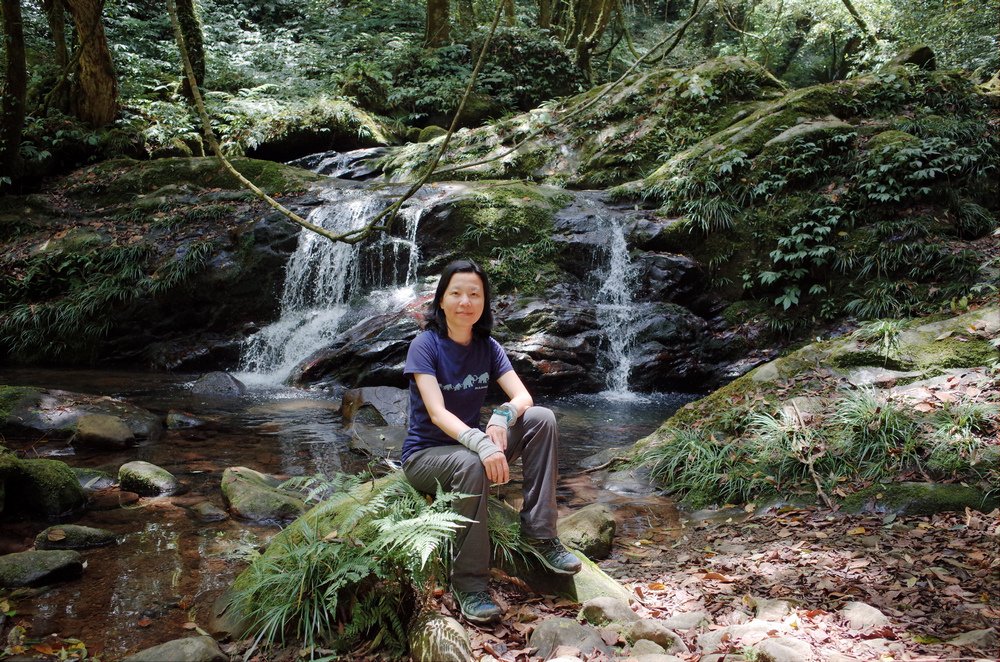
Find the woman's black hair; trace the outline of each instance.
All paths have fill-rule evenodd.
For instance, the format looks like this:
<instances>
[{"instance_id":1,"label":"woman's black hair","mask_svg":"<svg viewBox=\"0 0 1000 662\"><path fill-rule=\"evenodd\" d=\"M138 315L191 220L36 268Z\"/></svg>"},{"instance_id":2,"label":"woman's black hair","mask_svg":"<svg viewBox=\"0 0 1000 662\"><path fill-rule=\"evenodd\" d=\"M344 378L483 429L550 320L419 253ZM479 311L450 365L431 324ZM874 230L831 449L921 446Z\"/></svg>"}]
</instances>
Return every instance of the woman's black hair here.
<instances>
[{"instance_id":1,"label":"woman's black hair","mask_svg":"<svg viewBox=\"0 0 1000 662\"><path fill-rule=\"evenodd\" d=\"M456 273L473 273L479 276L482 281L484 290L484 307L482 315L473 326L473 336L483 338L489 337L494 324L494 319L491 307L491 289L487 275L477 263L468 259L460 259L451 262L443 270L433 299L429 306L426 317L427 328L433 329L442 337L447 337L447 323L445 315L440 305L452 277Z\"/></svg>"}]
</instances>

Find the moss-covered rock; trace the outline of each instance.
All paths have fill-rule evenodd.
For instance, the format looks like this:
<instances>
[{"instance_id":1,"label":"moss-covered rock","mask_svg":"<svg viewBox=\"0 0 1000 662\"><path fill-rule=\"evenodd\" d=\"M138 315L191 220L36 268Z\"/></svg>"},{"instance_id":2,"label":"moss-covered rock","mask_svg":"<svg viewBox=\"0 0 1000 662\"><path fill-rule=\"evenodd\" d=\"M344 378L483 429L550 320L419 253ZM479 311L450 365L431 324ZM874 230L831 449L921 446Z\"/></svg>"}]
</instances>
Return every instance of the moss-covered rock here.
<instances>
[{"instance_id":1,"label":"moss-covered rock","mask_svg":"<svg viewBox=\"0 0 1000 662\"><path fill-rule=\"evenodd\" d=\"M6 496L5 511L19 511L47 520L55 520L75 514L86 506L86 496L71 468L62 461L47 459L19 459L12 462L8 459L7 463Z\"/></svg>"},{"instance_id":2,"label":"moss-covered rock","mask_svg":"<svg viewBox=\"0 0 1000 662\"><path fill-rule=\"evenodd\" d=\"M863 512L892 513L906 515L929 515L950 511L963 511L967 508L988 512L1000 507L1000 498L990 495L975 487L956 484L906 482L871 486L853 494L844 499L844 508L849 512Z\"/></svg>"},{"instance_id":3,"label":"moss-covered rock","mask_svg":"<svg viewBox=\"0 0 1000 662\"><path fill-rule=\"evenodd\" d=\"M66 581L80 577L83 572L83 560L79 553L72 551L27 551L0 556L0 587L13 588L31 586L39 586Z\"/></svg>"},{"instance_id":4,"label":"moss-covered rock","mask_svg":"<svg viewBox=\"0 0 1000 662\"><path fill-rule=\"evenodd\" d=\"M278 521L294 519L305 511L305 504L300 497L280 489L281 480L244 467L231 467L224 470L221 487L224 498L234 516L251 521Z\"/></svg>"},{"instance_id":5,"label":"moss-covered rock","mask_svg":"<svg viewBox=\"0 0 1000 662\"><path fill-rule=\"evenodd\" d=\"M76 428L73 438L73 443L78 446L85 447L111 449L123 449L135 444L135 436L127 424L119 417L106 414L85 414L76 421Z\"/></svg>"},{"instance_id":6,"label":"moss-covered rock","mask_svg":"<svg viewBox=\"0 0 1000 662\"><path fill-rule=\"evenodd\" d=\"M144 461L133 461L122 465L119 469L118 479L122 490L130 491L140 495L149 496L169 495L178 491L179 485L175 477L165 469Z\"/></svg>"},{"instance_id":7,"label":"moss-covered rock","mask_svg":"<svg viewBox=\"0 0 1000 662\"><path fill-rule=\"evenodd\" d=\"M471 641L464 627L455 619L431 610L425 610L414 622L410 629L408 638L411 658L415 662L464 662L473 658Z\"/></svg>"},{"instance_id":8,"label":"moss-covered rock","mask_svg":"<svg viewBox=\"0 0 1000 662\"><path fill-rule=\"evenodd\" d=\"M46 528L37 535L35 541L35 548L41 550L56 550L81 549L111 545L116 542L116 534L107 530L86 526L66 524Z\"/></svg>"}]
</instances>

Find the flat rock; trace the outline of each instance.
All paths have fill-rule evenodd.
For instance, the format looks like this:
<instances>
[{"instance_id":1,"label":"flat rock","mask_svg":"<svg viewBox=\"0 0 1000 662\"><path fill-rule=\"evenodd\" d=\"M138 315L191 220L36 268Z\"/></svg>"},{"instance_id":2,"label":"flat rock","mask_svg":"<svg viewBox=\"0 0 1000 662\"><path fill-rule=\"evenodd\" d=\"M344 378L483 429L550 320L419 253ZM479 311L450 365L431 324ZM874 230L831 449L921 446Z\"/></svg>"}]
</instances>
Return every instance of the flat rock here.
<instances>
[{"instance_id":1,"label":"flat rock","mask_svg":"<svg viewBox=\"0 0 1000 662\"><path fill-rule=\"evenodd\" d=\"M585 656L590 656L596 651L610 657L614 654L613 649L604 642L598 629L592 626L580 624L576 620L568 618L551 618L543 621L534 629L529 638L529 645L537 650L534 654L543 659L552 658L559 648L564 646L574 648Z\"/></svg>"},{"instance_id":2,"label":"flat rock","mask_svg":"<svg viewBox=\"0 0 1000 662\"><path fill-rule=\"evenodd\" d=\"M146 649L128 657L122 658L122 662L229 662L229 656L224 653L213 638L208 636L198 636L177 639Z\"/></svg>"},{"instance_id":3,"label":"flat rock","mask_svg":"<svg viewBox=\"0 0 1000 662\"><path fill-rule=\"evenodd\" d=\"M854 630L863 630L876 627L881 627L889 624L889 618L876 608L862 602L847 602L838 612L848 626Z\"/></svg>"},{"instance_id":4,"label":"flat rock","mask_svg":"<svg viewBox=\"0 0 1000 662\"><path fill-rule=\"evenodd\" d=\"M389 457L399 459L404 441L407 434L407 428L396 426L372 426L356 421L350 429L350 438L348 445L351 450L361 452L373 457L380 458Z\"/></svg>"},{"instance_id":5,"label":"flat rock","mask_svg":"<svg viewBox=\"0 0 1000 662\"><path fill-rule=\"evenodd\" d=\"M791 637L783 636L781 637L769 638L759 642L753 648L772 662L800 662L807 660L816 659L811 646L807 642Z\"/></svg>"},{"instance_id":6,"label":"flat rock","mask_svg":"<svg viewBox=\"0 0 1000 662\"><path fill-rule=\"evenodd\" d=\"M737 643L741 645L751 646L763 640L771 637L771 632L776 632L780 634L787 634L791 632L790 628L783 623L770 621L755 620L744 623L730 626L704 633L698 637L697 642L698 647L704 653L714 653L724 640L730 645Z\"/></svg>"},{"instance_id":7,"label":"flat rock","mask_svg":"<svg viewBox=\"0 0 1000 662\"><path fill-rule=\"evenodd\" d=\"M997 651L999 642L996 628L989 628L987 629L969 631L946 640L945 643L952 646L974 649L980 651Z\"/></svg>"},{"instance_id":8,"label":"flat rock","mask_svg":"<svg viewBox=\"0 0 1000 662\"><path fill-rule=\"evenodd\" d=\"M692 612L683 612L674 614L662 621L664 626L674 630L690 630L712 622L711 617L708 612L702 611L694 611Z\"/></svg>"},{"instance_id":9,"label":"flat rock","mask_svg":"<svg viewBox=\"0 0 1000 662\"><path fill-rule=\"evenodd\" d=\"M154 496L174 494L180 487L174 476L164 469L150 463L142 461L134 461L122 465L119 470L119 482L122 490L131 491L144 496Z\"/></svg>"},{"instance_id":10,"label":"flat rock","mask_svg":"<svg viewBox=\"0 0 1000 662\"><path fill-rule=\"evenodd\" d=\"M11 588L29 586L40 586L74 579L80 577L83 571L83 560L78 552L66 550L46 550L44 551L26 551L0 556L0 586Z\"/></svg>"},{"instance_id":11,"label":"flat rock","mask_svg":"<svg viewBox=\"0 0 1000 662\"><path fill-rule=\"evenodd\" d=\"M38 534L35 540L35 548L41 550L52 550L83 549L110 545L116 542L116 533L107 530L79 525L66 524L49 527Z\"/></svg>"},{"instance_id":12,"label":"flat rock","mask_svg":"<svg viewBox=\"0 0 1000 662\"><path fill-rule=\"evenodd\" d=\"M920 377L924 373L917 371L901 371L878 367L869 367L865 366L844 371L843 375L848 382L855 386L868 386L873 385L882 387L895 385L899 381Z\"/></svg>"}]
</instances>

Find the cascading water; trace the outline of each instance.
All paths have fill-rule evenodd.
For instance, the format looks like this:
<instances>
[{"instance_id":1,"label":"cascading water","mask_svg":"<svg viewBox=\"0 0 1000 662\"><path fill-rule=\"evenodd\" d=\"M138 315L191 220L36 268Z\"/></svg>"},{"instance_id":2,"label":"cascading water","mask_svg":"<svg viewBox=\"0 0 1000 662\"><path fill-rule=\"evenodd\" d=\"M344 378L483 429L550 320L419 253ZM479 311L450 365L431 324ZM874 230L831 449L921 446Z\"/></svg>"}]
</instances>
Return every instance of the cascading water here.
<instances>
[{"instance_id":1,"label":"cascading water","mask_svg":"<svg viewBox=\"0 0 1000 662\"><path fill-rule=\"evenodd\" d=\"M281 384L291 371L300 361L327 344L346 326L357 321L348 302L362 294L362 245L333 242L312 232L301 231L297 247L287 265L279 319L247 339L243 347L240 379L249 385L274 386ZM411 299L419 259L416 241L417 224L423 208L411 205L399 211L406 224L406 238L393 237L385 240L392 263L389 270L380 270L365 285L374 289L367 297L380 300L369 302L369 308L381 308ZM310 214L309 221L337 234L362 228L387 204L386 199L364 189L337 189L324 192L325 203ZM404 260L405 253L405 270L396 269Z\"/></svg>"},{"instance_id":2,"label":"cascading water","mask_svg":"<svg viewBox=\"0 0 1000 662\"><path fill-rule=\"evenodd\" d=\"M631 367L631 352L637 332L637 313L632 296L635 286L636 276L635 269L630 260L624 229L620 218L602 219L602 223L609 235L607 270L604 274L597 295L597 316L600 327L605 331L607 343L605 349L598 357L599 365L605 372L607 389L601 394L606 398L620 400L634 400L642 397L629 390L628 383Z\"/></svg>"}]
</instances>

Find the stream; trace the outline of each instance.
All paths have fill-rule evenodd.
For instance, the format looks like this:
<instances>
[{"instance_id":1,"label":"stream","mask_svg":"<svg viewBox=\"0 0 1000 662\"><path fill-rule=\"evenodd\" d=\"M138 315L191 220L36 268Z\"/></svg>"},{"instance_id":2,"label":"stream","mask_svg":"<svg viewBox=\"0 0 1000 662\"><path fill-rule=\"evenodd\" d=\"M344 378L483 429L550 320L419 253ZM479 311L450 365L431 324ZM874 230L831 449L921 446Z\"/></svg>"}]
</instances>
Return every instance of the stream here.
<instances>
[{"instance_id":1,"label":"stream","mask_svg":"<svg viewBox=\"0 0 1000 662\"><path fill-rule=\"evenodd\" d=\"M120 452L79 450L60 441L34 443L31 448L10 444L25 456L57 458L75 467L99 468L116 476L118 466L133 459L145 460L169 470L183 485L182 494L141 500L103 510L89 509L72 523L108 529L118 534L119 545L82 551L87 564L82 579L38 590L14 600L19 617L31 622L31 635L39 637L52 633L85 641L91 654L101 653L110 659L195 632L192 623L205 628L210 605L245 566L251 552L264 544L279 528L229 519L206 524L194 517L188 507L205 500L224 509L220 485L222 471L229 466L243 466L267 473L292 476L365 470L369 459L346 448L349 435L342 429L339 402L324 393L284 387L255 387L241 398L212 400L190 394L189 386L198 375L76 370L0 369L0 384L41 386L123 398L163 416L171 410L182 410L206 421L202 427L166 431L160 439ZM677 516L669 501L657 496L639 498L601 490L580 467L581 460L604 449L630 444L654 430L672 411L695 397L687 394L649 394L615 399L597 394L538 400L556 412L561 432L559 503L561 515L598 500L615 506L621 535L637 536L659 518ZM51 523L36 521L5 522L0 538L0 552L19 551L30 547L36 534Z\"/></svg>"}]
</instances>

